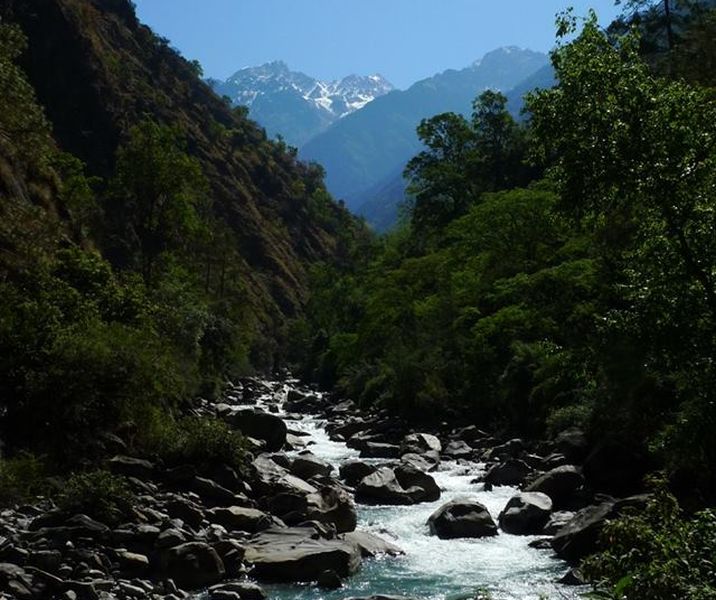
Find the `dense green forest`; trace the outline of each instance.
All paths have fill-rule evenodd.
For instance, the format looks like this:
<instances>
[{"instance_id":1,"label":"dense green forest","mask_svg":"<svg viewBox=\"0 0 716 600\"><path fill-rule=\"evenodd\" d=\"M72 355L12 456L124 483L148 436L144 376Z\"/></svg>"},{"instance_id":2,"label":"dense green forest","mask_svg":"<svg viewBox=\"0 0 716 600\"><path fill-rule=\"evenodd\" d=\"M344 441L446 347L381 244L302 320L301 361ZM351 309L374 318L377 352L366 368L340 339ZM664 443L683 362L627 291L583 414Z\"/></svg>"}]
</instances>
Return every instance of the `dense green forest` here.
<instances>
[{"instance_id":1,"label":"dense green forest","mask_svg":"<svg viewBox=\"0 0 716 600\"><path fill-rule=\"evenodd\" d=\"M612 553L590 564L591 576L620 584L614 598L713 598L713 512L685 522L669 494L675 492L689 512L713 504L716 481L715 335L716 315L716 108L713 89L716 25L714 12L695 10L669 22L671 41L667 46L662 13L640 14L640 24L617 22L609 32L601 30L594 15L581 23L568 12L557 20L563 41L551 55L559 85L528 95L526 125L515 123L501 94L487 91L476 99L472 119L449 113L424 120L418 132L426 147L406 168L414 199L403 227L376 243L349 268L318 270L308 320L296 324L297 349L312 348L299 357L305 372L327 387L336 386L365 406L385 406L414 420L468 422L539 440L576 425L604 449L614 472L601 482L602 491L621 494L645 490L644 474L660 471L664 498L651 512L611 528Z\"/></svg>"},{"instance_id":2,"label":"dense green forest","mask_svg":"<svg viewBox=\"0 0 716 600\"><path fill-rule=\"evenodd\" d=\"M48 476L80 472L68 487L76 497L123 496L116 481L93 469L121 443L127 453L159 457L168 464L219 460L240 467L246 440L218 420L181 417L195 397L216 397L229 378L290 363L304 376L366 407L386 408L414 422L443 420L540 441L577 426L601 452L604 469L589 474L599 491L620 497L655 487L648 510L613 522L605 532L605 552L586 561L583 571L613 598L712 598L716 596L714 564L716 465L716 154L716 12L694 8L671 15L641 11L602 31L594 15L581 22L568 13L557 19L561 42L551 56L559 84L528 95L524 123L510 117L503 94L489 90L476 98L471 119L450 112L424 120L417 131L425 149L407 164L412 199L402 226L386 237L374 237L328 196L320 166L298 162L296 153L214 97L191 65L130 17L71 0L56 0L95 63L82 66L102 81L107 131L94 132L98 147L83 146L82 136L62 120L65 106L42 104L41 76L30 77L34 49L21 26L0 24L0 501L16 503L53 486ZM113 48L142 53L142 61L102 49L108 30L118 32ZM150 89L155 76L166 78L176 95ZM155 64L156 73L142 71L136 64ZM653 3L629 2L630 11Z\"/></svg>"}]
</instances>

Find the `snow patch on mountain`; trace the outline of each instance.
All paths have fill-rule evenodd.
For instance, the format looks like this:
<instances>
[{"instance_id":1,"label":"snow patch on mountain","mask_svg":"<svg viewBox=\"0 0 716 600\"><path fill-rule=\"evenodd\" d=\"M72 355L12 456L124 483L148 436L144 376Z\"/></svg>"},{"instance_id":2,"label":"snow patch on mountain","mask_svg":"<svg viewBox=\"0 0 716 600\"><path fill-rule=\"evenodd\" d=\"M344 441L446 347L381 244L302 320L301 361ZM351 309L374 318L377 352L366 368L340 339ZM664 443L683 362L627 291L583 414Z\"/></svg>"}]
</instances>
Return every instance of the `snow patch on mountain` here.
<instances>
[{"instance_id":1,"label":"snow patch on mountain","mask_svg":"<svg viewBox=\"0 0 716 600\"><path fill-rule=\"evenodd\" d=\"M379 74L366 76L350 75L340 80L328 82L319 80L299 72L291 71L284 61L276 61L256 67L244 67L226 80L221 87L232 92L229 95L233 103L250 107L261 97L284 93L296 94L317 109L326 113L332 120L341 118L362 108L375 99L394 90L394 86Z\"/></svg>"}]
</instances>

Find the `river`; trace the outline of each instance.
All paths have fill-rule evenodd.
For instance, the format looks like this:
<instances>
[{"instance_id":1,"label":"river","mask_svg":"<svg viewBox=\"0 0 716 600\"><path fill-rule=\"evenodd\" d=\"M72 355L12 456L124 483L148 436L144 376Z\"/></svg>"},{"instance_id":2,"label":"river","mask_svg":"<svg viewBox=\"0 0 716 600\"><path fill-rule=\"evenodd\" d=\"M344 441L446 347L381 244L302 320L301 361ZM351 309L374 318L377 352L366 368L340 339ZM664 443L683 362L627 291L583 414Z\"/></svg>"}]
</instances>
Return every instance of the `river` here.
<instances>
[{"instance_id":1,"label":"river","mask_svg":"<svg viewBox=\"0 0 716 600\"><path fill-rule=\"evenodd\" d=\"M335 591L323 591L312 585L265 585L269 598L280 600L339 600L352 596L368 596L372 594L395 594L423 600L502 599L579 598L578 590L553 583L567 570L565 563L553 557L551 551L534 549L527 545L536 537L508 535L502 532L496 537L477 539L443 540L429 534L426 522L431 513L443 504L458 497L466 497L479 501L487 507L495 520L511 496L517 492L516 488L500 486L489 492L482 491L482 484L470 483L484 468L480 463L442 461L437 472L431 473L443 491L440 501L409 506L358 506L359 528L378 535L398 545L405 553L403 557L365 560L359 572L344 582L344 587ZM325 428L326 422L310 415L296 421L281 412L290 428L309 434L311 453L335 466L336 472L343 461L358 457L359 452L349 448L343 443L330 440ZM386 463L390 460L374 459L365 462Z\"/></svg>"}]
</instances>

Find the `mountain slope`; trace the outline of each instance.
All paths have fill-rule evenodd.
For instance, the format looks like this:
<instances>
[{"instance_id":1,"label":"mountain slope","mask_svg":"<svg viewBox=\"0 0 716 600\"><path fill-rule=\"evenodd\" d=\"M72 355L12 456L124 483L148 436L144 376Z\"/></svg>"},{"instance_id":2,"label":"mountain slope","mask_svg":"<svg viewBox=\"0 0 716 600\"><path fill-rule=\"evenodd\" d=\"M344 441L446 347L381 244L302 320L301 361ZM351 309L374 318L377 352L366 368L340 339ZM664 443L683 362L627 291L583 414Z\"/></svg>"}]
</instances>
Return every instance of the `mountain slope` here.
<instances>
[{"instance_id":1,"label":"mountain slope","mask_svg":"<svg viewBox=\"0 0 716 600\"><path fill-rule=\"evenodd\" d=\"M256 67L242 69L225 81L213 80L209 82L219 94L229 97L234 105L249 106L251 117L267 129L269 136L282 135L290 144L299 146L336 121L362 108L376 98L393 91L393 86L380 75L363 76L351 75L338 81L324 82L299 72L292 72L284 62L277 61Z\"/></svg>"},{"instance_id":2,"label":"mountain slope","mask_svg":"<svg viewBox=\"0 0 716 600\"><path fill-rule=\"evenodd\" d=\"M306 144L300 151L303 158L320 162L327 169L327 185L333 194L346 200L349 208L356 209L355 199L382 181L414 155L420 148L415 130L421 119L443 112L469 112L472 101L479 92L487 88L509 90L548 64L548 57L544 54L516 48L502 48L486 55L483 59L460 71L450 70L415 84L406 91L396 91L377 99L361 110L346 117Z\"/></svg>"},{"instance_id":3,"label":"mountain slope","mask_svg":"<svg viewBox=\"0 0 716 600\"><path fill-rule=\"evenodd\" d=\"M308 216L316 212L311 195L316 186L315 175L280 146L267 141L258 127L230 109L199 77L193 67L137 20L129 0L0 0L0 14L4 20L19 24L30 42L21 62L52 125L57 145L85 161L90 174L106 177L112 172L117 146L126 138L131 127L147 118L179 128L186 139L189 152L198 160L209 183L217 217L230 226L240 258L236 266L245 284L248 305L261 331L274 332L288 316L300 311L307 294L306 273L309 262L328 259L336 252L335 220L345 219L345 213L334 204L323 205L323 216L320 220Z\"/></svg>"},{"instance_id":4,"label":"mountain slope","mask_svg":"<svg viewBox=\"0 0 716 600\"><path fill-rule=\"evenodd\" d=\"M348 196L348 202L356 213L364 217L373 229L379 232L385 232L394 226L399 218L399 206L406 201L407 182L403 177L403 171L407 160L393 170L387 177L368 189L354 195ZM520 83L513 89L506 93L508 109L515 118L519 119L523 117L522 113L525 95L532 90L552 87L555 83L554 72L551 65L547 65Z\"/></svg>"}]
</instances>

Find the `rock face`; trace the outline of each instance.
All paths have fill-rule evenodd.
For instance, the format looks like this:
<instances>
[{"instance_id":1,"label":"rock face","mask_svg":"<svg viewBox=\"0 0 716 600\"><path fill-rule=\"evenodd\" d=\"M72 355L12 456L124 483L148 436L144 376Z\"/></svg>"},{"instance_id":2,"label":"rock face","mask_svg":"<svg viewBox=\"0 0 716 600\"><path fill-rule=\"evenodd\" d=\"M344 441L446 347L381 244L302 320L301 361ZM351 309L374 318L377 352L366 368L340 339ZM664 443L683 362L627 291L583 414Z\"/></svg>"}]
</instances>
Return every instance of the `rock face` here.
<instances>
[{"instance_id":1,"label":"rock face","mask_svg":"<svg viewBox=\"0 0 716 600\"><path fill-rule=\"evenodd\" d=\"M549 520L552 508L552 502L548 495L538 492L523 492L511 498L499 516L499 522L501 529L507 533L521 535L530 535L539 534Z\"/></svg>"},{"instance_id":2,"label":"rock face","mask_svg":"<svg viewBox=\"0 0 716 600\"><path fill-rule=\"evenodd\" d=\"M476 538L497 535L497 527L485 506L479 503L468 500L455 500L442 506L430 516L427 522L432 535L436 535L442 539L465 538Z\"/></svg>"},{"instance_id":3,"label":"rock face","mask_svg":"<svg viewBox=\"0 0 716 600\"><path fill-rule=\"evenodd\" d=\"M327 570L332 570L341 577L347 577L357 570L361 561L361 550L357 545L345 540L322 538L314 527L300 527L298 528L272 528L262 532L250 540L245 556L246 560L253 564L252 576L260 580L267 581L300 582L317 580L320 574Z\"/></svg>"},{"instance_id":4,"label":"rock face","mask_svg":"<svg viewBox=\"0 0 716 600\"><path fill-rule=\"evenodd\" d=\"M599 534L606 521L615 515L615 504L611 502L605 502L598 505L585 508L578 512L565 526L558 530L550 543L558 556L569 561L576 561L596 551Z\"/></svg>"},{"instance_id":5,"label":"rock face","mask_svg":"<svg viewBox=\"0 0 716 600\"><path fill-rule=\"evenodd\" d=\"M549 496L556 508L561 508L568 504L576 492L584 483L584 477L576 466L566 465L551 470L537 478L535 481L525 488L525 491L532 492L541 492Z\"/></svg>"},{"instance_id":6,"label":"rock face","mask_svg":"<svg viewBox=\"0 0 716 600\"><path fill-rule=\"evenodd\" d=\"M195 589L214 584L222 580L225 574L224 564L214 549L206 543L198 542L190 542L171 548L167 553L165 571L168 577L172 579L182 588Z\"/></svg>"},{"instance_id":7,"label":"rock face","mask_svg":"<svg viewBox=\"0 0 716 600\"><path fill-rule=\"evenodd\" d=\"M246 436L264 441L266 444L266 450L270 452L280 451L286 441L287 429L286 425L282 419L274 415L259 410L247 409L241 409L221 413L220 416L231 425L239 430Z\"/></svg>"}]
</instances>

